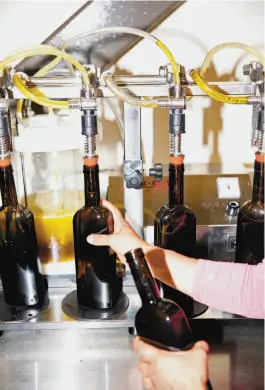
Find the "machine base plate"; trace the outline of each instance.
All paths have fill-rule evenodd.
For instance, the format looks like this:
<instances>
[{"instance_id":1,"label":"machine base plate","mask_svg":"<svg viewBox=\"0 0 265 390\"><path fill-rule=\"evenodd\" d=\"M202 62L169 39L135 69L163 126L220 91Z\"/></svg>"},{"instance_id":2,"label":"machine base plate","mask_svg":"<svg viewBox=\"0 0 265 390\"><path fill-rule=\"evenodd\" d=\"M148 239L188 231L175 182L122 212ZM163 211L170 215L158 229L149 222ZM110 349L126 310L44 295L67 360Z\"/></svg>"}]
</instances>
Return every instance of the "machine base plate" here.
<instances>
[{"instance_id":1,"label":"machine base plate","mask_svg":"<svg viewBox=\"0 0 265 390\"><path fill-rule=\"evenodd\" d=\"M26 322L35 318L39 317L41 313L47 309L49 305L49 301L48 294L46 294L46 295L43 306L40 308L27 308L20 306L15 306L7 305L5 302L4 298L3 291L0 290L0 322Z\"/></svg>"},{"instance_id":2,"label":"machine base plate","mask_svg":"<svg viewBox=\"0 0 265 390\"><path fill-rule=\"evenodd\" d=\"M92 309L83 307L78 304L77 300L77 296L76 289L65 296L62 302L62 309L65 314L70 317L74 319L79 321L96 320L108 320L120 315L128 310L129 304L129 299L123 291L117 303L113 308L109 309Z\"/></svg>"}]
</instances>

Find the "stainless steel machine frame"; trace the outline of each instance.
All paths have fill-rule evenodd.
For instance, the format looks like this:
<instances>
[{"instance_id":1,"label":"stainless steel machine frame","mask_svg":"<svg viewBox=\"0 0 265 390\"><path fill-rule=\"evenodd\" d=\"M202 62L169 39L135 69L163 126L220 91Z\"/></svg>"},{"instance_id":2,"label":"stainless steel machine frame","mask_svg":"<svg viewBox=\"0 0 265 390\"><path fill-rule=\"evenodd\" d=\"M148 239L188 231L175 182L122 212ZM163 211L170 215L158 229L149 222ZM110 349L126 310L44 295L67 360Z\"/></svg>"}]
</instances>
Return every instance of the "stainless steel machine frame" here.
<instances>
[{"instance_id":1,"label":"stainless steel machine frame","mask_svg":"<svg viewBox=\"0 0 265 390\"><path fill-rule=\"evenodd\" d=\"M63 297L75 288L75 282L66 278L50 279L49 284L50 307L43 312L39 318L26 322L0 323L0 329L45 329L81 327L89 328L108 327L132 327L135 314L140 304L132 279L129 274L125 280L125 292L129 297L131 303L127 312L110 320L72 321L62 313L61 304ZM124 200L126 216L138 234L143 235L144 224L143 219L143 164L141 154L141 109L125 103L124 108ZM49 77L39 78L33 77L29 78L28 85L37 87L47 96L55 99L62 98L71 100L73 109L81 109L95 103L85 99L80 99L80 93L82 85L80 74L75 77ZM168 98L168 107L170 107L170 87L166 74L162 75L128 76L115 76L115 81L119 87L124 89L137 96L156 96ZM252 95L255 103L256 91L255 82L239 82L217 83L209 83L215 85L230 95ZM98 99L114 97L100 77L94 91ZM196 99L196 96L204 96L204 93L193 83L189 82L182 85L187 96L191 93ZM201 318L224 318L233 319L233 315L209 309ZM7 88L10 99L16 99L23 98L22 94L10 83ZM185 99L180 100L185 109Z\"/></svg>"},{"instance_id":2,"label":"stainless steel machine frame","mask_svg":"<svg viewBox=\"0 0 265 390\"><path fill-rule=\"evenodd\" d=\"M136 183L135 187L128 185L128 181L124 183L124 199L126 216L136 231L142 236L143 232L143 192L141 184L143 169L141 154L141 108L137 108L124 102L124 170L125 178L131 175L134 176L131 180ZM82 107L82 101L80 101L80 92L82 85L81 77L77 73L76 77L45 77L41 78L29 77L28 86L34 86L40 89L45 95L55 99L63 98L73 100L73 108ZM138 96L156 96L168 98L170 93L170 88L166 74L162 75L153 75L131 76L114 75L114 80L119 87L129 91L132 94ZM256 96L256 87L255 83L249 82L213 82L209 85L214 85L225 92L230 95L239 95ZM98 99L114 97L101 78L98 79L99 85L95 88L95 92ZM204 92L199 89L192 81L182 85L186 96L205 96ZM9 89L9 94L11 99L18 99L23 97L19 90L12 85Z\"/></svg>"},{"instance_id":3,"label":"stainless steel machine frame","mask_svg":"<svg viewBox=\"0 0 265 390\"><path fill-rule=\"evenodd\" d=\"M126 388L136 390L142 389L136 370L136 359L132 350L132 339L128 338L128 329L133 333L135 315L140 305L140 300L131 276L127 274L124 280L124 290L130 301L127 311L111 319L80 321L76 321L66 316L62 309L62 300L76 288L75 277L49 277L49 307L41 313L39 317L26 321L0 322L0 342L2 346L0 350L0 374L2 383L12 390L22 389L56 389L60 388L71 389L86 389L88 384L95 390L111 389L120 390ZM210 367L211 382L214 388L261 388L263 380L263 371L261 340L264 336L263 323L209 308L204 314L190 321L199 339L205 339L211 344ZM143 186L143 165L141 153L141 109L124 104L124 202L127 218L141 236L144 228L143 210L144 191ZM64 98L73 99L73 107L80 109L85 102L80 101L81 78L31 78L31 83L51 98ZM136 95L147 96L163 96L168 97L169 93L166 77L160 76L116 76L115 80L118 85ZM246 95L255 97L255 83L234 82L232 83L212 83L231 95ZM235 231L235 225L229 223L228 226L214 226L214 230L223 237L227 235L232 238ZM96 90L98 100L113 96L102 82ZM196 85L191 83L183 86L187 93L192 92L193 96L205 96ZM205 228L204 240L206 244L211 237L215 240L216 234L207 227L199 226L200 232ZM12 87L8 91L10 99L17 99L23 97L17 89ZM257 375L253 377L252 367ZM221 244L220 251L224 249ZM214 336L214 342L210 339Z\"/></svg>"}]
</instances>

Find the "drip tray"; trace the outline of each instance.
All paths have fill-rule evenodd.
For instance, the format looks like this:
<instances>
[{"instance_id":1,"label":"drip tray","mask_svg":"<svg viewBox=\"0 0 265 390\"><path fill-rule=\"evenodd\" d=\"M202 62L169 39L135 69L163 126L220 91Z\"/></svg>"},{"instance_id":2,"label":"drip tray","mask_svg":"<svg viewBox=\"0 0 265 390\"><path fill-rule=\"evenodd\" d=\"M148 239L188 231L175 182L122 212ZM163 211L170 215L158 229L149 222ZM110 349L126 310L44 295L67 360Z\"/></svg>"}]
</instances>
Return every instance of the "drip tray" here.
<instances>
[{"instance_id":1,"label":"drip tray","mask_svg":"<svg viewBox=\"0 0 265 390\"><path fill-rule=\"evenodd\" d=\"M76 289L65 296L62 302L62 309L65 314L69 317L79 321L96 320L109 320L124 313L128 309L129 305L129 298L123 291L117 303L113 308L109 309L92 309L83 307L78 304L77 299L77 294Z\"/></svg>"},{"instance_id":2,"label":"drip tray","mask_svg":"<svg viewBox=\"0 0 265 390\"><path fill-rule=\"evenodd\" d=\"M0 290L0 322L26 322L39 317L41 313L47 309L49 305L49 301L48 294L46 294L46 295L43 306L40 308L27 308L19 306L15 306L7 305L5 302L4 298L3 291Z\"/></svg>"}]
</instances>

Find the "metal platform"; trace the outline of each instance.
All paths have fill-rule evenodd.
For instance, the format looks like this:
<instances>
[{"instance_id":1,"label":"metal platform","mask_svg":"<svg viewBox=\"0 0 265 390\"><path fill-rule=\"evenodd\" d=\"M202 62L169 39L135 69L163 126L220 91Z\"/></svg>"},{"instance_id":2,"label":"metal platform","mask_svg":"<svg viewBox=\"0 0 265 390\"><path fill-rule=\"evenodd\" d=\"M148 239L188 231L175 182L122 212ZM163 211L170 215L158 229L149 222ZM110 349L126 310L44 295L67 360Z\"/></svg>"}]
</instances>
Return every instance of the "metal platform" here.
<instances>
[{"instance_id":1,"label":"metal platform","mask_svg":"<svg viewBox=\"0 0 265 390\"><path fill-rule=\"evenodd\" d=\"M50 305L39 316L28 321L14 321L0 322L0 330L32 330L37 329L41 330L58 329L78 329L83 328L87 329L128 328L134 327L134 317L141 305L140 299L135 287L130 276L125 280L124 293L129 297L129 306L126 311L112 318L96 319L92 319L79 321L69 317L65 314L62 308L63 301L66 296L76 289L75 282L70 279L53 279L49 282L50 286L49 291L49 297ZM203 319L221 319L225 320L240 319L240 317L224 312L209 308L205 313L197 317L192 321Z\"/></svg>"}]
</instances>

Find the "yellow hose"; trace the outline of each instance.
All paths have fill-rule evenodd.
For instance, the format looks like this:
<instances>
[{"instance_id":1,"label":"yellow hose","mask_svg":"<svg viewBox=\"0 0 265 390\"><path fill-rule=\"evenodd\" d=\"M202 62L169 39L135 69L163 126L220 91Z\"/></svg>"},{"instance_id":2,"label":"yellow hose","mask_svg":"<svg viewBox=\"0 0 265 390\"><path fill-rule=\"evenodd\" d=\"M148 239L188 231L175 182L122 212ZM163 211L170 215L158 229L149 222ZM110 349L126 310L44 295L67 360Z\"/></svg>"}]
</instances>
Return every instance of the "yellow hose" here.
<instances>
[{"instance_id":1,"label":"yellow hose","mask_svg":"<svg viewBox=\"0 0 265 390\"><path fill-rule=\"evenodd\" d=\"M58 63L63 59L75 66L79 71L83 79L85 86L89 85L89 78L87 73L84 67L73 57L65 52L58 49L52 46L46 45L37 45L35 46L21 49L13 52L8 56L4 60L0 61L0 73L3 72L6 67L10 65L14 62L20 59L32 56L39 55L52 55L57 57L54 62ZM54 101L46 97L42 92L35 88L29 89L24 82L19 74L15 74L13 79L14 83L19 90L23 93L25 97L43 106L48 107L50 113L52 108L62 109L63 108L68 108L68 103L64 101ZM19 99L17 106L17 115L18 117L22 116L23 99ZM37 73L39 76L43 73L49 71L49 64Z\"/></svg>"},{"instance_id":2,"label":"yellow hose","mask_svg":"<svg viewBox=\"0 0 265 390\"><path fill-rule=\"evenodd\" d=\"M52 69L59 64L62 59L63 58L59 56L52 61L42 68L36 73L35 72L34 77L43 77Z\"/></svg>"},{"instance_id":3,"label":"yellow hose","mask_svg":"<svg viewBox=\"0 0 265 390\"><path fill-rule=\"evenodd\" d=\"M4 70L8 66L14 62L20 59L37 55L50 55L58 57L62 60L62 58L69 62L77 68L81 74L85 85L89 85L89 78L85 69L75 58L65 52L58 49L52 46L46 45L39 45L19 51L13 53L0 62L0 72Z\"/></svg>"},{"instance_id":4,"label":"yellow hose","mask_svg":"<svg viewBox=\"0 0 265 390\"><path fill-rule=\"evenodd\" d=\"M265 61L264 57L260 52L253 48L245 44L237 42L228 42L216 46L210 50L205 58L201 68L200 70L200 74L203 78L204 77L207 70L214 54L224 49L231 48L236 48L244 50L249 53L256 57L261 64L265 67Z\"/></svg>"},{"instance_id":5,"label":"yellow hose","mask_svg":"<svg viewBox=\"0 0 265 390\"><path fill-rule=\"evenodd\" d=\"M197 70L192 70L191 69L190 74L193 80L203 92L215 100L223 103L234 104L248 104L248 97L230 96L221 93L212 87L205 81Z\"/></svg>"},{"instance_id":6,"label":"yellow hose","mask_svg":"<svg viewBox=\"0 0 265 390\"><path fill-rule=\"evenodd\" d=\"M64 59L76 67L82 75L85 85L89 85L89 78L87 73L84 67L74 58L68 54L52 46L46 45L39 45L31 47L18 50L13 52L2 61L0 63L0 72L3 72L3 70L14 62L22 58L29 57L36 55L45 54L57 56L54 62L59 63L63 59ZM45 96L42 92L35 88L29 89L22 80L20 76L16 75L13 80L16 86L23 94L27 98L43 106L48 107L50 114L52 108L68 108L67 102L61 101L54 101L45 97ZM17 106L17 116L20 117L22 116L23 99L19 99ZM36 75L40 76L49 70L49 64L36 74ZM51 66L54 67L55 65Z\"/></svg>"},{"instance_id":7,"label":"yellow hose","mask_svg":"<svg viewBox=\"0 0 265 390\"><path fill-rule=\"evenodd\" d=\"M142 37L151 39L164 53L167 57L171 65L174 78L174 82L179 84L180 82L179 70L180 66L177 64L173 55L167 46L161 41L149 33L137 29L118 26L114 26L100 29L81 34L71 38L65 42L61 45L60 49L64 52L69 44L75 40L75 39L108 32L122 32L142 36ZM133 97L126 93L120 90L119 86L116 86L114 80L111 80L109 87L112 92L121 100L130 104L142 107L158 107L157 101L153 99L149 104L147 99L143 99ZM61 57L57 57L38 72L35 76L38 77L44 76L47 72L54 68L61 60Z\"/></svg>"},{"instance_id":8,"label":"yellow hose","mask_svg":"<svg viewBox=\"0 0 265 390\"><path fill-rule=\"evenodd\" d=\"M18 119L21 119L22 117L22 112L24 99L19 99L17 103L16 115Z\"/></svg>"},{"instance_id":9,"label":"yellow hose","mask_svg":"<svg viewBox=\"0 0 265 390\"><path fill-rule=\"evenodd\" d=\"M148 99L142 100L138 98L136 98L128 94L118 87L114 81L113 75L111 73L107 72L102 75L102 76L106 84L112 93L117 97L123 101L135 106L138 106L146 108L154 108L158 107L157 100L153 99Z\"/></svg>"},{"instance_id":10,"label":"yellow hose","mask_svg":"<svg viewBox=\"0 0 265 390\"><path fill-rule=\"evenodd\" d=\"M22 118L22 114L23 106L24 99L19 99L17 103L16 115L18 119L20 119ZM40 96L46 97L47 96L36 88L32 88L30 89L35 95ZM51 114L53 113L53 109L51 107L47 107L48 109L49 114Z\"/></svg>"},{"instance_id":11,"label":"yellow hose","mask_svg":"<svg viewBox=\"0 0 265 390\"><path fill-rule=\"evenodd\" d=\"M108 73L103 77L108 87L114 95L123 101L132 105L141 107L146 108L154 108L158 107L157 99L149 99L145 98L142 100L139 98L134 97L121 90L116 84L112 76ZM174 82L180 85L179 66L175 60L173 55L169 49L159 39L156 43L162 50L168 58L171 64L174 77Z\"/></svg>"},{"instance_id":12,"label":"yellow hose","mask_svg":"<svg viewBox=\"0 0 265 390\"><path fill-rule=\"evenodd\" d=\"M231 104L248 104L248 97L237 97L235 96L231 97L217 91L207 83L204 79L205 74L214 55L221 50L229 48L237 48L242 49L251 54L255 56L261 64L265 67L265 61L264 57L260 52L253 48L245 44L237 42L227 42L229 43L224 43L216 46L210 50L205 58L201 68L199 72L193 69L190 73L194 81L207 95L220 102ZM186 101L190 101L192 97L188 97Z\"/></svg>"},{"instance_id":13,"label":"yellow hose","mask_svg":"<svg viewBox=\"0 0 265 390\"><path fill-rule=\"evenodd\" d=\"M180 80L179 71L180 66L177 64L173 55L169 49L162 41L158 40L157 43L156 43L158 47L162 49L162 50L168 58L172 67L172 69L174 77L174 81L176 84L180 84Z\"/></svg>"},{"instance_id":14,"label":"yellow hose","mask_svg":"<svg viewBox=\"0 0 265 390\"><path fill-rule=\"evenodd\" d=\"M63 58L79 70L83 77L85 84L89 85L89 78L84 68L73 58L64 51L69 42L73 40L75 37L61 45L61 51L51 46L43 45L36 46L26 49L19 50L12 53L1 62L0 63L0 71L10 64L18 59L29 56L43 54L47 54L56 55L56 58L35 74L36 77L41 77L56 66ZM122 27L118 26L118 27L105 28L89 32L81 35L93 35L102 32L107 32L107 30L130 33L151 39L165 54L171 64L175 83L180 83L179 70L179 66L176 62L173 55L167 46L162 42L150 34L136 29ZM42 96L38 92L38 96L26 86L21 77L16 76L14 82L19 90L28 98L45 106L56 108L66 102L55 102ZM146 107L157 107L157 101L145 99L143 100L133 97L122 91L123 92L116 93L120 88L113 86L114 80L112 84L112 89L122 100L131 104ZM18 115L22 108L21 101L18 104Z\"/></svg>"},{"instance_id":15,"label":"yellow hose","mask_svg":"<svg viewBox=\"0 0 265 390\"><path fill-rule=\"evenodd\" d=\"M22 73L16 73L13 77L13 81L15 85L26 98L31 100L38 104L43 106L48 107L55 109L64 109L69 108L68 102L66 101L55 101L40 95L44 95L36 88L32 89L28 88L26 84L26 81L21 78L26 78L26 75Z\"/></svg>"}]
</instances>

